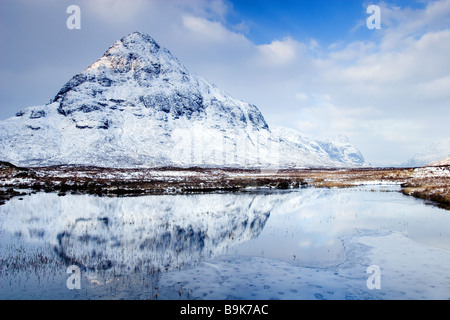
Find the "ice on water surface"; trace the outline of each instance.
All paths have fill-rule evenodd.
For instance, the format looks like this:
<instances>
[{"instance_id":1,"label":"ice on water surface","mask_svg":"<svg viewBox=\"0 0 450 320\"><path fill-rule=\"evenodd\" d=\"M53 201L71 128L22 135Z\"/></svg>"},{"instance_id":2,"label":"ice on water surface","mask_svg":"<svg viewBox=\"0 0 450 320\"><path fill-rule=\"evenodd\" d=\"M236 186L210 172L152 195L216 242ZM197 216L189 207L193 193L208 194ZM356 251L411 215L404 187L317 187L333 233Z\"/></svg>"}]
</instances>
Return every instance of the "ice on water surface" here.
<instances>
[{"instance_id":1,"label":"ice on water surface","mask_svg":"<svg viewBox=\"0 0 450 320\"><path fill-rule=\"evenodd\" d=\"M20 200L15 198L0 207L0 234L1 272L0 297L26 299L145 299L149 298L170 299L450 299L450 244L449 216L447 212L402 195L391 186L384 190L365 187L345 189L320 189L310 188L293 191L266 192L258 191L235 193L114 198L79 195L60 196L50 193L38 193ZM66 284L69 275L66 271L69 265L78 265L81 271L81 290L69 290ZM371 264L380 267L380 288L370 289L367 283L372 274L366 271Z\"/></svg>"}]
</instances>

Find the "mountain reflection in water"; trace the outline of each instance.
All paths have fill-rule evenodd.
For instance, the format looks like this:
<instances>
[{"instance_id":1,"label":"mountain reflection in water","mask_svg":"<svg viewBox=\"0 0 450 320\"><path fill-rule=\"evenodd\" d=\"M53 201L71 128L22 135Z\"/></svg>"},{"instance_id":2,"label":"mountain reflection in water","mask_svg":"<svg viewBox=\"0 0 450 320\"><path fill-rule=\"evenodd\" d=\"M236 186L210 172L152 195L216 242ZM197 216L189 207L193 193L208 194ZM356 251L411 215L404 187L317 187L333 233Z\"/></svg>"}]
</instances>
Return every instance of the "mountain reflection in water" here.
<instances>
[{"instance_id":1,"label":"mountain reflection in water","mask_svg":"<svg viewBox=\"0 0 450 320\"><path fill-rule=\"evenodd\" d=\"M63 197L45 193L35 195L15 204L14 212L8 212L8 206L2 218L2 229L9 233L19 243L40 243L51 248L68 264L75 264L86 270L105 270L113 268L117 270L132 270L137 268L162 269L171 269L185 267L206 258L210 258L226 252L230 247L256 237L263 229L273 207L273 197L257 194L249 195L221 194L174 196L157 196L130 198L103 198L90 196L70 195ZM26 252L21 258L27 259Z\"/></svg>"}]
</instances>

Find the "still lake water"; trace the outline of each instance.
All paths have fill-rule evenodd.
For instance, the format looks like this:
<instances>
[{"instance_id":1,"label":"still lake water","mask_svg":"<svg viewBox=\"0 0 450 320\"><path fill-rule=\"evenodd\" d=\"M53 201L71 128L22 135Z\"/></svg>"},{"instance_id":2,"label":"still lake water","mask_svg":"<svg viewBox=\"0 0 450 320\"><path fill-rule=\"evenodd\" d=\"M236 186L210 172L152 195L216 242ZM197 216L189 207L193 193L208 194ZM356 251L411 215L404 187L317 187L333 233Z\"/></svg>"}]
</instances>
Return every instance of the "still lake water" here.
<instances>
[{"instance_id":1,"label":"still lake water","mask_svg":"<svg viewBox=\"0 0 450 320\"><path fill-rule=\"evenodd\" d=\"M397 186L369 186L344 189L324 189L308 188L291 191L252 191L236 193L111 198L86 195L69 195L61 197L53 193L39 193L19 199L15 197L0 208L0 299L301 299L450 299L450 212L400 194ZM77 266L77 273L68 273L68 266ZM376 266L380 272L368 272L369 266Z\"/></svg>"}]
</instances>

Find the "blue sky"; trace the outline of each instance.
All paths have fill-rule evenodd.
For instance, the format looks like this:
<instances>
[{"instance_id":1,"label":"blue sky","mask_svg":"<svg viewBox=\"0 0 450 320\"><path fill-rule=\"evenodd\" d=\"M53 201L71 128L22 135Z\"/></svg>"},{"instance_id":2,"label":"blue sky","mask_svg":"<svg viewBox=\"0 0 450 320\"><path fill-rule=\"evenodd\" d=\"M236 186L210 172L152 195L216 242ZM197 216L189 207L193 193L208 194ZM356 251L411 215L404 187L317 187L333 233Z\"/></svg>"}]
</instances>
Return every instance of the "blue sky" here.
<instances>
[{"instance_id":1,"label":"blue sky","mask_svg":"<svg viewBox=\"0 0 450 320\"><path fill-rule=\"evenodd\" d=\"M328 136L344 134L360 149L367 160L376 165L400 164L437 141L449 140L450 107L450 0L390 0L378 1L356 0L243 0L39 0L0 0L0 120L10 117L24 107L47 103L71 77L86 68L103 54L113 42L134 31L147 33L177 56L190 70L212 82L238 99L253 103L262 111L269 125L292 127L309 136ZM381 7L381 30L369 30L366 26L366 9L371 3ZM81 7L81 30L68 30L66 8L73 3Z\"/></svg>"},{"instance_id":2,"label":"blue sky","mask_svg":"<svg viewBox=\"0 0 450 320\"><path fill-rule=\"evenodd\" d=\"M243 22L248 27L246 34L251 40L258 44L267 43L274 39L289 36L301 40L307 40L311 38L317 39L325 43L331 43L337 40L348 38L349 32L357 23L365 17L364 12L364 8L361 1L347 0L316 1L290 0L284 1L256 0L249 1L232 1L232 5L233 11L230 15L230 22L237 24Z\"/></svg>"},{"instance_id":3,"label":"blue sky","mask_svg":"<svg viewBox=\"0 0 450 320\"><path fill-rule=\"evenodd\" d=\"M378 1L342 0L277 0L237 0L229 2L231 8L227 18L227 25L231 28L242 23L241 31L256 44L263 44L278 38L291 37L303 42L312 38L324 44L329 45L337 41L348 41L370 37L370 31L366 28L354 28L359 24L364 22L368 16L366 10L368 5L381 3ZM388 3L393 6L415 9L424 8L425 3L420 1L402 0L393 0Z\"/></svg>"}]
</instances>

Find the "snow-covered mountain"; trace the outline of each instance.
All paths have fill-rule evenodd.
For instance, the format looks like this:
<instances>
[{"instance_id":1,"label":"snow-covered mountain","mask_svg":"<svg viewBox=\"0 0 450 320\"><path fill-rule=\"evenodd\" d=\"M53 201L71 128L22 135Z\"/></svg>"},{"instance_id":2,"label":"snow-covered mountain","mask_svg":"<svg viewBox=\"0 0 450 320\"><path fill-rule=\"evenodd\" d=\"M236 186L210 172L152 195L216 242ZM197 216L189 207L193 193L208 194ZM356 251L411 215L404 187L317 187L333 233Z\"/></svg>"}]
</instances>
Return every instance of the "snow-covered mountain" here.
<instances>
[{"instance_id":1,"label":"snow-covered mountain","mask_svg":"<svg viewBox=\"0 0 450 320\"><path fill-rule=\"evenodd\" d=\"M71 78L48 105L30 107L18 113L12 118L0 122L0 160L27 166L62 164L92 165L110 167L170 166L291 167L339 167L367 165L360 152L345 139L322 141L304 137L295 130L283 128L270 130L263 116L256 106L235 99L212 84L190 72L166 49L159 46L150 36L135 32L114 43L104 55L85 70Z\"/></svg>"},{"instance_id":2,"label":"snow-covered mountain","mask_svg":"<svg viewBox=\"0 0 450 320\"><path fill-rule=\"evenodd\" d=\"M288 154L290 150L295 150L295 156L288 159L287 157L281 162L286 166L294 167L301 166L315 166L310 163L329 163L329 166L371 166L365 161L363 156L359 150L350 144L348 138L342 135L334 137L317 139L306 136L294 129L282 127L275 127L270 130L280 143L280 154Z\"/></svg>"},{"instance_id":3,"label":"snow-covered mountain","mask_svg":"<svg viewBox=\"0 0 450 320\"><path fill-rule=\"evenodd\" d=\"M436 141L421 152L416 154L404 163L403 166L408 167L419 167L429 165L430 163L437 162L450 157L450 138L447 138Z\"/></svg>"}]
</instances>

